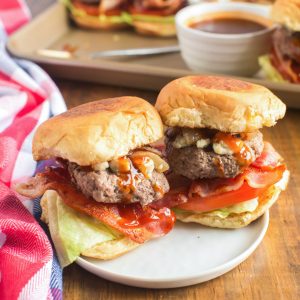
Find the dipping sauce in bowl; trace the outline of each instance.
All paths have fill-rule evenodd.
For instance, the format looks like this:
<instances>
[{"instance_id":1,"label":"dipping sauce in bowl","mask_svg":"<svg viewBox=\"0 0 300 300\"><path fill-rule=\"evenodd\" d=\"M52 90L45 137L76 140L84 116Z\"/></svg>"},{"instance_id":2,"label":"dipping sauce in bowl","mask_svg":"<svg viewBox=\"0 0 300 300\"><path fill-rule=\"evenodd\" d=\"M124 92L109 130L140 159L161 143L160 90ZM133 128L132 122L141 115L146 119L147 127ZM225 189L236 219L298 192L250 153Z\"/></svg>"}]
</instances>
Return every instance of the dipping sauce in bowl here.
<instances>
[{"instance_id":1,"label":"dipping sauce in bowl","mask_svg":"<svg viewBox=\"0 0 300 300\"><path fill-rule=\"evenodd\" d=\"M240 76L252 76L257 73L259 69L258 58L262 55L270 51L272 34L276 27L272 22L270 15L270 6L249 3L235 2L228 2L224 3L218 2L215 3L202 3L185 7L176 14L176 22L177 34L180 46L182 57L189 68L194 71L204 73L209 73L226 74Z\"/></svg>"},{"instance_id":2,"label":"dipping sauce in bowl","mask_svg":"<svg viewBox=\"0 0 300 300\"><path fill-rule=\"evenodd\" d=\"M253 33L261 31L266 29L273 24L268 20L253 14L248 13L234 12L224 12L220 13L209 14L205 15L200 18L194 18L188 21L187 24L190 28L204 32L210 33L225 34L240 34Z\"/></svg>"}]
</instances>

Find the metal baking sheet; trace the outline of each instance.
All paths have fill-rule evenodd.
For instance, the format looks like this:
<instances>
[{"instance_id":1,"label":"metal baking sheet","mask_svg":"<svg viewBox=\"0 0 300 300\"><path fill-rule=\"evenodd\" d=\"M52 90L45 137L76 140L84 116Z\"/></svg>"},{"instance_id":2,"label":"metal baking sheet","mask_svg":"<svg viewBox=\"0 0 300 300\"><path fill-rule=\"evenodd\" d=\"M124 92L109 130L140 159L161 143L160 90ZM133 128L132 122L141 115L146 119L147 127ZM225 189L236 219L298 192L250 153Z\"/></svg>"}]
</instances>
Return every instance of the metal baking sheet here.
<instances>
[{"instance_id":1,"label":"metal baking sheet","mask_svg":"<svg viewBox=\"0 0 300 300\"><path fill-rule=\"evenodd\" d=\"M139 57L90 59L83 55L66 59L49 57L38 54L41 49L61 50L73 48L79 52L84 52L145 47L160 47L177 44L176 38L161 38L140 36L131 30L113 31L105 32L80 29L70 23L65 7L61 3L56 3L32 21L10 36L7 45L8 50L14 55L34 61L40 65L51 75L58 78L64 78L76 80L95 82L112 85L125 86L145 89L158 90L172 79L196 73L187 68L179 53ZM268 87L284 101L289 107L300 108L300 85L285 83L276 83L268 80L256 78L240 78Z\"/></svg>"}]
</instances>

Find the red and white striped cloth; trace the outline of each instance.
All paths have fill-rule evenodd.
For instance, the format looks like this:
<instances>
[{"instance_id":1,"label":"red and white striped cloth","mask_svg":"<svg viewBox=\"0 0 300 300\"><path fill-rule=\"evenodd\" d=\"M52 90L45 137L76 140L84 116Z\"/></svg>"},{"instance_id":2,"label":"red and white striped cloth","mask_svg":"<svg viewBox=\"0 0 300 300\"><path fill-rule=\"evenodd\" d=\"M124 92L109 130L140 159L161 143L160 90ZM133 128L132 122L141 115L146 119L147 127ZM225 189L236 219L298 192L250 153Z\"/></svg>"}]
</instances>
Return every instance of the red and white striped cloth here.
<instances>
[{"instance_id":1,"label":"red and white striped cloth","mask_svg":"<svg viewBox=\"0 0 300 300\"><path fill-rule=\"evenodd\" d=\"M27 299L61 299L61 286L53 276L53 250L46 234L32 215L33 209L33 202L20 199L11 188L15 183L33 175L37 165L32 159L31 150L32 136L37 126L54 114L62 112L66 109L62 96L53 82L45 72L36 65L28 61L11 58L5 50L6 36L29 20L30 16L28 9L22 0L0 0L0 296L0 300ZM23 204L27 204L27 210Z\"/></svg>"}]
</instances>

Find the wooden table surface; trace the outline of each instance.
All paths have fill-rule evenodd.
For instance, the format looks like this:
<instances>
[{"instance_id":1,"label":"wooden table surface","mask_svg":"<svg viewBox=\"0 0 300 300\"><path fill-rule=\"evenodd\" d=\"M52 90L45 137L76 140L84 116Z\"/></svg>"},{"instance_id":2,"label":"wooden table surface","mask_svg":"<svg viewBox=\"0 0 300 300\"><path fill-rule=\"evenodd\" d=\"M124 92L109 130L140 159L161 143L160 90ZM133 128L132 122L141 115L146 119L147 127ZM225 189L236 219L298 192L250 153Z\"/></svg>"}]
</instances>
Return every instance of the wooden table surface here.
<instances>
[{"instance_id":1,"label":"wooden table surface","mask_svg":"<svg viewBox=\"0 0 300 300\"><path fill-rule=\"evenodd\" d=\"M232 271L218 278L205 283L183 288L158 290L129 287L104 280L84 270L75 264L65 268L63 274L64 286L64 299L92 300L97 299L123 300L144 299L150 300L159 299L261 299L300 299L300 168L300 110L288 110L286 117L273 128L263 130L265 139L270 141L284 157L291 172L291 176L288 188L280 197L278 202L273 206L270 212L270 224L265 238L254 254ZM88 83L54 79L62 93L69 108L93 100L124 95L132 95L144 98L153 103L158 93L120 87L114 87ZM45 0L41 1L27 0L28 3L35 15L54 0Z\"/></svg>"}]
</instances>

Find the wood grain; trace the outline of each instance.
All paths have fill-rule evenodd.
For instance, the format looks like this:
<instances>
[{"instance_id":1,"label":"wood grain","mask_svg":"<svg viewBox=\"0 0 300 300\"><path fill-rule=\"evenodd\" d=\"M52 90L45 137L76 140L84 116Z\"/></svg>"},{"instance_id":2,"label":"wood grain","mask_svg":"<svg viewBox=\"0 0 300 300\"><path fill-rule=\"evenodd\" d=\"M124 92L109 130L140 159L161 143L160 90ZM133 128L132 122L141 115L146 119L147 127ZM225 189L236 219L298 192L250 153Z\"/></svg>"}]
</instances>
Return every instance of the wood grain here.
<instances>
[{"instance_id":1,"label":"wood grain","mask_svg":"<svg viewBox=\"0 0 300 300\"><path fill-rule=\"evenodd\" d=\"M270 141L284 157L291 172L291 178L287 191L282 194L279 200L272 208L270 212L270 226L262 243L251 257L230 272L218 278L205 283L189 287L169 290L163 290L143 289L124 286L101 279L87 272L74 264L64 269L64 299L81 300L106 299L115 300L120 299L124 300L145 299L149 300L172 299L258 299L266 300L271 299L300 299L300 156L300 111L289 110L284 120L280 121L274 128L264 130L265 139ZM103 98L125 95L134 95L142 97L153 103L157 93L125 88L120 88L84 83L68 81L56 81L66 101L69 108L85 102ZM54 0L37 1L28 0L31 7L36 14Z\"/></svg>"}]
</instances>

